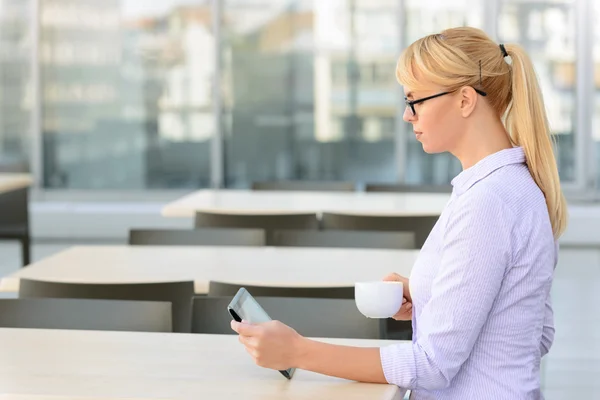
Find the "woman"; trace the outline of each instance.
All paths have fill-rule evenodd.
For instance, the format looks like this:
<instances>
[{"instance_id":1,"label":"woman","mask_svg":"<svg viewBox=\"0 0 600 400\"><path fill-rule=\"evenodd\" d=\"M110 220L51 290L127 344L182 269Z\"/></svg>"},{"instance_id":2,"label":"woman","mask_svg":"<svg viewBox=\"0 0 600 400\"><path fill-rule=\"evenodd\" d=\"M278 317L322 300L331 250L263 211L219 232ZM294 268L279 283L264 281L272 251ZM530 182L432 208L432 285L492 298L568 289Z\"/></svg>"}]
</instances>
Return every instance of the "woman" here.
<instances>
[{"instance_id":1,"label":"woman","mask_svg":"<svg viewBox=\"0 0 600 400\"><path fill-rule=\"evenodd\" d=\"M550 291L557 254L556 241L566 227L566 205L561 190L543 101L531 60L519 46L496 44L477 28L456 28L422 38L406 49L399 59L396 74L405 91L407 105L403 120L412 123L416 137L427 153L449 152L460 160L463 170L452 182L454 193L421 250L409 280L394 274L386 279L404 280L406 301L395 318L413 320L413 341L379 348L357 348L331 345L308 340L278 321L258 325L231 323L242 342L259 365L275 369L294 367L358 381L388 383L412 390L412 399L541 399L539 376L540 361L552 344L554 331Z\"/></svg>"}]
</instances>

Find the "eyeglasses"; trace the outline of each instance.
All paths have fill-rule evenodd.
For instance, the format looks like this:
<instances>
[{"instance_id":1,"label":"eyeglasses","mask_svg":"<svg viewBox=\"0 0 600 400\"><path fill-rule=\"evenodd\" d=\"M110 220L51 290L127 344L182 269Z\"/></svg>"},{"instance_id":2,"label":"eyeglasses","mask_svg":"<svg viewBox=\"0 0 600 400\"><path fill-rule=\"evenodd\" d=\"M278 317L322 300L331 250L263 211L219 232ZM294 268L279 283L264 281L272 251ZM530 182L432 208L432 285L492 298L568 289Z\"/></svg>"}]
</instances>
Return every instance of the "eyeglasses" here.
<instances>
[{"instance_id":1,"label":"eyeglasses","mask_svg":"<svg viewBox=\"0 0 600 400\"><path fill-rule=\"evenodd\" d=\"M442 92L434 95L419 99L413 100L409 100L405 96L405 101L406 105L411 111L413 116L416 116L416 111L414 105L419 104L431 99L432 99L448 94L455 92L453 91L448 91L446 92ZM474 88L475 91L482 96L486 96L488 94L487 93L481 90Z\"/></svg>"}]
</instances>

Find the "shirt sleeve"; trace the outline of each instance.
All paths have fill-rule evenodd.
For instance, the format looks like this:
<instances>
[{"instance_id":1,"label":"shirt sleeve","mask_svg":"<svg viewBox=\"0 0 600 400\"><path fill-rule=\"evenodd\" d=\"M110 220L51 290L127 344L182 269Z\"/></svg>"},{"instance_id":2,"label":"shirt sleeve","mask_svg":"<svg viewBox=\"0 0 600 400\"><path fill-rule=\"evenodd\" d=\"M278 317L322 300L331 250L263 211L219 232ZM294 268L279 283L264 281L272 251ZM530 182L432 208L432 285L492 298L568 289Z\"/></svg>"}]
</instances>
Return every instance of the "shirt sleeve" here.
<instances>
[{"instance_id":1,"label":"shirt sleeve","mask_svg":"<svg viewBox=\"0 0 600 400\"><path fill-rule=\"evenodd\" d=\"M412 343L401 343L380 348L380 357L386 380L403 388L433 390L446 388L469 356L499 292L505 271L512 262L511 239L512 227L514 219L507 207L498 196L493 193L479 191L457 199L446 225L441 244L441 265L432 283L431 296L419 316L419 338Z\"/></svg>"},{"instance_id":2,"label":"shirt sleeve","mask_svg":"<svg viewBox=\"0 0 600 400\"><path fill-rule=\"evenodd\" d=\"M553 343L555 331L553 317L553 311L551 303L551 296L549 292L547 298L545 305L544 320L542 335L540 346L540 352L542 357L546 355L549 351Z\"/></svg>"}]
</instances>

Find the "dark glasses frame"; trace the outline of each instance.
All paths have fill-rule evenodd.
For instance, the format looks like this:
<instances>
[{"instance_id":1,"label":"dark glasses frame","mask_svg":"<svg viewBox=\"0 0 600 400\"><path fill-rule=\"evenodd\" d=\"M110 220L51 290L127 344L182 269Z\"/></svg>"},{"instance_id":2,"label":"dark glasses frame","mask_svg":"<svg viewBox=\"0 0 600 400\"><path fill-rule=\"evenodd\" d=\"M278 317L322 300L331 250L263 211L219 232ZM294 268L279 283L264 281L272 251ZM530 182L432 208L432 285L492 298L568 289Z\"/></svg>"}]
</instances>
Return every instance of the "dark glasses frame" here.
<instances>
[{"instance_id":1,"label":"dark glasses frame","mask_svg":"<svg viewBox=\"0 0 600 400\"><path fill-rule=\"evenodd\" d=\"M453 91L445 91L447 92L443 92L430 96L414 100L410 100L409 101L407 97L404 98L406 106L410 108L411 111L413 116L417 116L416 111L414 107L417 104L419 104L431 99L432 99L445 95L455 92ZM487 93L479 89L473 88L476 92L477 93L482 96L487 96Z\"/></svg>"}]
</instances>

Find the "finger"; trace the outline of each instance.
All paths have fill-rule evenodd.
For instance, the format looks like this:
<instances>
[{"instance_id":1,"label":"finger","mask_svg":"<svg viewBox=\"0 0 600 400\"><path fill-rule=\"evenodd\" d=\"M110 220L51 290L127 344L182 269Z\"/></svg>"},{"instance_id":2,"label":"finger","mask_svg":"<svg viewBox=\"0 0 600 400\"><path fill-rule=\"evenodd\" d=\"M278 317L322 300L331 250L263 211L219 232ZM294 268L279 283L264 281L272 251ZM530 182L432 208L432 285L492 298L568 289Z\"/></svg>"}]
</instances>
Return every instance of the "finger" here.
<instances>
[{"instance_id":1,"label":"finger","mask_svg":"<svg viewBox=\"0 0 600 400\"><path fill-rule=\"evenodd\" d=\"M396 273L391 273L387 275L383 278L383 281L400 281L400 276Z\"/></svg>"},{"instance_id":2,"label":"finger","mask_svg":"<svg viewBox=\"0 0 600 400\"><path fill-rule=\"evenodd\" d=\"M255 336L259 333L262 328L261 327L246 323L242 323L235 321L231 320L231 328L236 332L241 335L246 336Z\"/></svg>"},{"instance_id":3,"label":"finger","mask_svg":"<svg viewBox=\"0 0 600 400\"><path fill-rule=\"evenodd\" d=\"M412 318L412 305L409 307L404 307L404 306L391 318L398 320L408 320Z\"/></svg>"},{"instance_id":4,"label":"finger","mask_svg":"<svg viewBox=\"0 0 600 400\"><path fill-rule=\"evenodd\" d=\"M405 299L404 297L402 302L403 306L407 301L406 297Z\"/></svg>"},{"instance_id":5,"label":"finger","mask_svg":"<svg viewBox=\"0 0 600 400\"><path fill-rule=\"evenodd\" d=\"M255 339L255 338L247 336L241 335L239 335L239 339L238 337L239 342L243 344L245 347L250 348L256 348L258 343L257 342Z\"/></svg>"},{"instance_id":6,"label":"finger","mask_svg":"<svg viewBox=\"0 0 600 400\"><path fill-rule=\"evenodd\" d=\"M256 350L252 348L246 347L245 348L245 349L250 356L251 356L254 361L255 362L256 362L257 354Z\"/></svg>"},{"instance_id":7,"label":"finger","mask_svg":"<svg viewBox=\"0 0 600 400\"><path fill-rule=\"evenodd\" d=\"M276 320L272 320L268 321L254 324L257 326L267 327L274 326L282 324L280 321Z\"/></svg>"}]
</instances>

